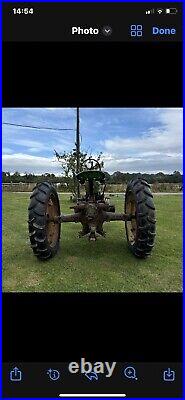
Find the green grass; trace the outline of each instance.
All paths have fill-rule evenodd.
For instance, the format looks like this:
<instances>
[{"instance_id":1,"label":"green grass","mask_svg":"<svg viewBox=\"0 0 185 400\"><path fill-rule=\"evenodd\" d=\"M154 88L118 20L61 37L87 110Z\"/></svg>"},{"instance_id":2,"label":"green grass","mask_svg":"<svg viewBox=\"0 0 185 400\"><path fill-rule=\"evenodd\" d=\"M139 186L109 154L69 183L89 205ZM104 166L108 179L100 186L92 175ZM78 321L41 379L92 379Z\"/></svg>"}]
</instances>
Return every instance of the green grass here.
<instances>
[{"instance_id":1,"label":"green grass","mask_svg":"<svg viewBox=\"0 0 185 400\"><path fill-rule=\"evenodd\" d=\"M78 238L79 224L70 223L62 225L61 245L58 254L52 259L46 262L39 261L33 254L29 244L29 237L27 227L27 210L29 199L29 193L3 193L3 281L4 291L44 292L51 291L78 291L141 292L155 291L160 292L181 291L182 276L182 231L181 227L182 207L182 197L178 195L155 196L155 203L157 211L157 230L156 245L150 258L145 260L136 259L130 252L127 246L124 223L120 222L113 222L105 224L106 238L100 238L95 242L90 242L85 238ZM60 195L62 213L70 213L69 193ZM121 211L123 207L123 198L119 196L112 199L117 211Z\"/></svg>"}]
</instances>

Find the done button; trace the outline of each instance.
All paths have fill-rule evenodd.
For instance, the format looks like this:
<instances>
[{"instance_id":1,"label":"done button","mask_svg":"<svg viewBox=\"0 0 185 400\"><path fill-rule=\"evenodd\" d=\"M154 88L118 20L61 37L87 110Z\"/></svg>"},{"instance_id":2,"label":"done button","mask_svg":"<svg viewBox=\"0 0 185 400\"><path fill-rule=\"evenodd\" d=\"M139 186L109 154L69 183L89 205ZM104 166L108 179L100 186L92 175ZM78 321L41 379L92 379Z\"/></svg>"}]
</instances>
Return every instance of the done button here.
<instances>
[{"instance_id":1,"label":"done button","mask_svg":"<svg viewBox=\"0 0 185 400\"><path fill-rule=\"evenodd\" d=\"M157 27L153 27L152 30L152 34L155 35L175 35L176 33L176 29L174 28L165 28Z\"/></svg>"}]
</instances>

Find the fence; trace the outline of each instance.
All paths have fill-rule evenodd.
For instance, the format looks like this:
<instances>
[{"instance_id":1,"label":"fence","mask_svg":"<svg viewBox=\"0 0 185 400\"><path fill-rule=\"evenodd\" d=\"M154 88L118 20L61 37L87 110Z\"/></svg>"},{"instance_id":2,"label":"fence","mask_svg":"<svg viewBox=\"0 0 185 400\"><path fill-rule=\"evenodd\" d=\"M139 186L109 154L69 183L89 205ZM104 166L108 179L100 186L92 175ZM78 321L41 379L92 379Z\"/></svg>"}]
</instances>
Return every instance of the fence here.
<instances>
[{"instance_id":1,"label":"fence","mask_svg":"<svg viewBox=\"0 0 185 400\"><path fill-rule=\"evenodd\" d=\"M35 183L26 183L20 182L18 183L3 183L3 191L10 192L31 192L35 186L37 184ZM182 186L181 184L171 183L154 183L156 184L151 184L151 188L154 193L157 192L178 192L182 191ZM108 184L106 187L106 192L111 193L121 193L125 192L126 188L126 184ZM66 184L57 183L53 183L53 185L57 190L59 192L69 192L68 188L67 188Z\"/></svg>"}]
</instances>

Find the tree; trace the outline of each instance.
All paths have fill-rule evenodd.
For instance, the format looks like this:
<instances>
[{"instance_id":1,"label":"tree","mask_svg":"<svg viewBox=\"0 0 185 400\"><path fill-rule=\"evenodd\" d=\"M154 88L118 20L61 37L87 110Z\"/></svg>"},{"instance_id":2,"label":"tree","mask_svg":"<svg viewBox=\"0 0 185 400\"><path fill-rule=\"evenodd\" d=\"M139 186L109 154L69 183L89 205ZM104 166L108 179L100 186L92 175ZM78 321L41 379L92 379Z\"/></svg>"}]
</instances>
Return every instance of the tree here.
<instances>
[{"instance_id":1,"label":"tree","mask_svg":"<svg viewBox=\"0 0 185 400\"><path fill-rule=\"evenodd\" d=\"M3 172L2 178L2 182L5 183L10 182L10 172Z\"/></svg>"},{"instance_id":2,"label":"tree","mask_svg":"<svg viewBox=\"0 0 185 400\"><path fill-rule=\"evenodd\" d=\"M60 154L55 150L54 149L57 160L61 163L61 166L64 172L66 182L69 190L76 196L77 194L77 189L78 183L76 178L77 164L77 158L76 149L74 149L74 150L68 153L64 151L63 154ZM79 152L79 172L80 172L86 169L85 164L85 160L93 158L91 155L88 156L87 152ZM97 160L102 168L104 164L102 160L101 159L102 154L101 151L97 157ZM97 164L96 169L99 168Z\"/></svg>"},{"instance_id":3,"label":"tree","mask_svg":"<svg viewBox=\"0 0 185 400\"><path fill-rule=\"evenodd\" d=\"M113 180L113 181L115 184L119 184L123 183L124 179L124 176L122 172L118 171L114 172L112 176Z\"/></svg>"},{"instance_id":4,"label":"tree","mask_svg":"<svg viewBox=\"0 0 185 400\"><path fill-rule=\"evenodd\" d=\"M104 171L105 176L105 180L107 183L111 183L111 176L108 172Z\"/></svg>"},{"instance_id":5,"label":"tree","mask_svg":"<svg viewBox=\"0 0 185 400\"><path fill-rule=\"evenodd\" d=\"M14 183L19 183L21 180L21 176L19 172L17 171L12 175L11 176L11 181Z\"/></svg>"},{"instance_id":6,"label":"tree","mask_svg":"<svg viewBox=\"0 0 185 400\"><path fill-rule=\"evenodd\" d=\"M182 182L182 178L180 172L178 171L174 171L173 174L173 182L176 183L181 183Z\"/></svg>"}]
</instances>

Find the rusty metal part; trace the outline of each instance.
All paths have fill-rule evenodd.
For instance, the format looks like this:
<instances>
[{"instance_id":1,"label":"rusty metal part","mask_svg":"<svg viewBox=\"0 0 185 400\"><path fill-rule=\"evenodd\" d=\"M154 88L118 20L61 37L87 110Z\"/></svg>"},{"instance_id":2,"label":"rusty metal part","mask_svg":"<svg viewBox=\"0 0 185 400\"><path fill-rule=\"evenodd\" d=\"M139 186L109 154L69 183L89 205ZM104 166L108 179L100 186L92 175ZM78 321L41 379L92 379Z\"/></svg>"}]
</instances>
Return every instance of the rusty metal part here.
<instances>
[{"instance_id":1,"label":"rusty metal part","mask_svg":"<svg viewBox=\"0 0 185 400\"><path fill-rule=\"evenodd\" d=\"M77 204L69 208L74 209L74 214L64 215L65 214L57 215L50 215L47 223L51 226L59 226L59 224L69 222L82 223L82 230L79 234L79 236L88 236L89 240L96 240L97 236L105 236L105 231L104 233L103 226L104 222L117 221L124 221L129 222L132 228L132 230L135 225L135 210L132 204L132 198L129 202L128 209L126 213L115 213L115 205L110 205L109 201L105 200L104 195L101 194L101 192L95 190L94 185L96 181L100 182L102 178L101 176L97 176L97 172L98 173L104 174L100 171L94 170L94 166L91 159L91 165L90 170L83 171L78 174L79 179L82 175L83 180L87 181L88 185L88 189L85 196L78 200Z\"/></svg>"},{"instance_id":2,"label":"rusty metal part","mask_svg":"<svg viewBox=\"0 0 185 400\"><path fill-rule=\"evenodd\" d=\"M127 220L127 229L128 241L131 243L129 244L134 244L136 239L137 231L137 227L136 218L129 220ZM127 197L125 208L126 212L132 214L136 215L136 202L134 196L135 195L131 192L130 192Z\"/></svg>"},{"instance_id":3,"label":"rusty metal part","mask_svg":"<svg viewBox=\"0 0 185 400\"><path fill-rule=\"evenodd\" d=\"M117 221L131 221L135 219L135 215L133 214L118 213L106 211L103 210L111 207L104 204L100 204L96 205L93 203L86 203L86 206L80 207L78 208L82 210L73 214L66 215L62 214L59 216L48 219L48 223L60 224L61 223L72 222L81 223L84 229L80 232L80 236L85 236L95 231L98 235L105 236L105 233L102 227L104 222Z\"/></svg>"},{"instance_id":4,"label":"rusty metal part","mask_svg":"<svg viewBox=\"0 0 185 400\"><path fill-rule=\"evenodd\" d=\"M51 194L48 200L46 211L47 219L47 239L51 247L53 247L55 246L57 241L58 241L59 231L59 225L57 224L55 224L54 220L57 216L58 212L58 206L56 198L53 194Z\"/></svg>"},{"instance_id":5,"label":"rusty metal part","mask_svg":"<svg viewBox=\"0 0 185 400\"><path fill-rule=\"evenodd\" d=\"M50 230L51 235L54 234L56 228L59 224L69 222L82 223L82 230L79 234L79 236L88 236L89 240L96 240L97 236L105 236L105 231L103 230L103 226L104 222L115 221L125 221L130 222L132 228L135 226L133 221L135 218L135 211L133 207L128 207L127 213L115 213L115 205L110 205L109 201L104 199L104 192L103 195L98 191L95 190L95 185L96 181L101 182L102 178L104 181L104 174L100 171L94 170L94 164L91 163L96 160L90 159L90 170L83 171L78 174L78 178L82 177L84 181L88 182L88 192L86 189L86 195L80 199L78 201L75 205L69 208L74 210L74 214L63 215L65 214L58 215L57 216L55 212L48 215L48 230ZM99 164L97 162L96 166Z\"/></svg>"},{"instance_id":6,"label":"rusty metal part","mask_svg":"<svg viewBox=\"0 0 185 400\"><path fill-rule=\"evenodd\" d=\"M50 223L58 224L68 222L80 222L80 213L77 213L73 214L66 214L68 215L61 214L60 216L56 216L54 217L48 218L47 222Z\"/></svg>"},{"instance_id":7,"label":"rusty metal part","mask_svg":"<svg viewBox=\"0 0 185 400\"><path fill-rule=\"evenodd\" d=\"M120 213L108 212L103 212L104 221L106 222L115 221L120 221L118 220L125 221L130 221L134 219L135 219L135 215L131 214Z\"/></svg>"},{"instance_id":8,"label":"rusty metal part","mask_svg":"<svg viewBox=\"0 0 185 400\"><path fill-rule=\"evenodd\" d=\"M85 209L86 205L86 203L84 202L80 202L82 203L78 203L74 206L70 206L70 209L74 209L74 212L77 212L82 210Z\"/></svg>"},{"instance_id":9,"label":"rusty metal part","mask_svg":"<svg viewBox=\"0 0 185 400\"><path fill-rule=\"evenodd\" d=\"M73 214L69 214L67 215L61 214L60 218L60 222L62 223L69 222L80 222L81 218L81 214L80 213L77 213Z\"/></svg>"}]
</instances>

